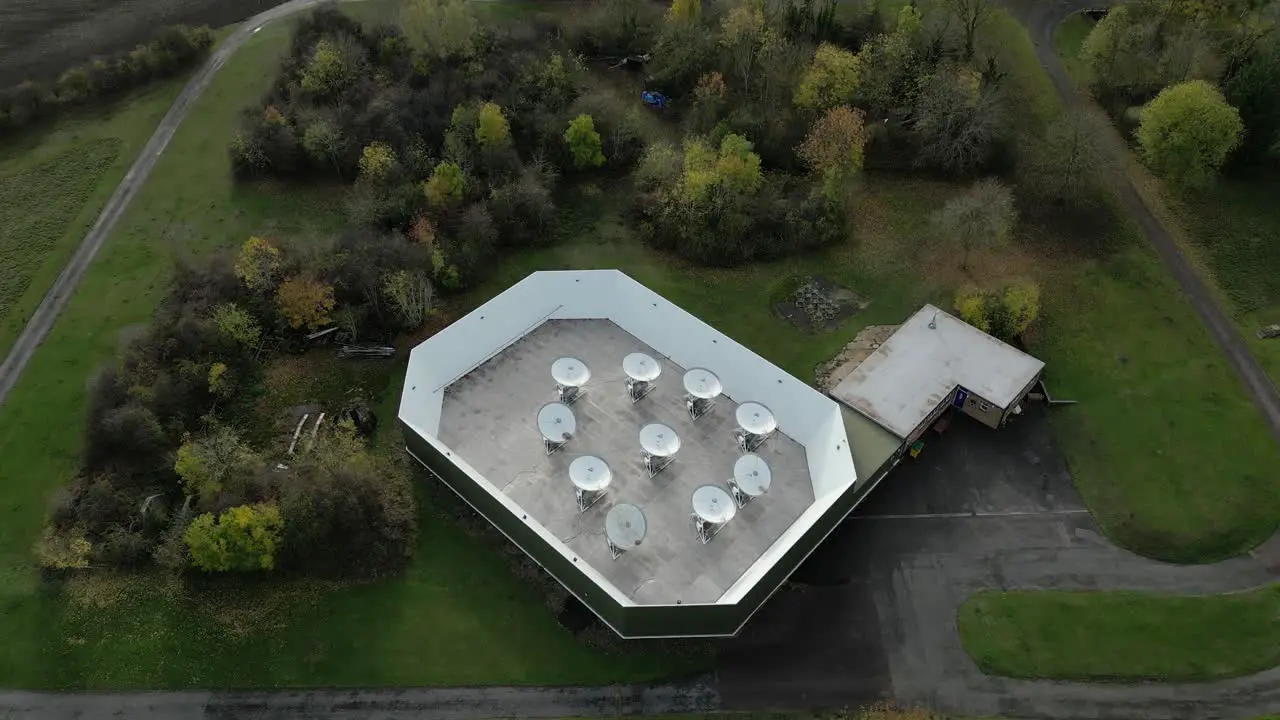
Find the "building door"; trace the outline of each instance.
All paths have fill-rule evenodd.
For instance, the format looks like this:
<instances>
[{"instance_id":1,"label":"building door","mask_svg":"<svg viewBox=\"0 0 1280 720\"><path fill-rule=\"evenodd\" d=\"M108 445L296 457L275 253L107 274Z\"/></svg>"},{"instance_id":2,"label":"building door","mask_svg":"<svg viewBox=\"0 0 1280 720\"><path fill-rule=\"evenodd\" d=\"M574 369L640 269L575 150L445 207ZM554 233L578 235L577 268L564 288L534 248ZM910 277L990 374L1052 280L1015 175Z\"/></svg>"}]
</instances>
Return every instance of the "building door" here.
<instances>
[{"instance_id":1,"label":"building door","mask_svg":"<svg viewBox=\"0 0 1280 720\"><path fill-rule=\"evenodd\" d=\"M968 396L968 392L962 388L957 388L954 398L953 405L956 407L963 408Z\"/></svg>"}]
</instances>

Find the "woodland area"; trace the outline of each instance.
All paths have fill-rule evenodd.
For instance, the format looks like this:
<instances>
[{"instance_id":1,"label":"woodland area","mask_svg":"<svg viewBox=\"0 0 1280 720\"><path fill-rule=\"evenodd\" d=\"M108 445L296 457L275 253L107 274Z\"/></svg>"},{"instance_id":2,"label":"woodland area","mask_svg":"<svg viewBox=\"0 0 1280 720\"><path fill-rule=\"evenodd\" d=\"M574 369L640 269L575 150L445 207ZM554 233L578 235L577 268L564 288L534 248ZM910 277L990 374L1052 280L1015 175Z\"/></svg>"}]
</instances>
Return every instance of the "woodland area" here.
<instances>
[{"instance_id":1,"label":"woodland area","mask_svg":"<svg viewBox=\"0 0 1280 720\"><path fill-rule=\"evenodd\" d=\"M1113 8L1091 31L1080 50L1093 94L1124 129L1132 131L1144 161L1177 187L1193 189L1210 185L1222 168L1232 175L1259 173L1274 176L1280 168L1280 37L1280 3L1263 0L1247 0L1154 2L1147 0Z\"/></svg>"}]
</instances>

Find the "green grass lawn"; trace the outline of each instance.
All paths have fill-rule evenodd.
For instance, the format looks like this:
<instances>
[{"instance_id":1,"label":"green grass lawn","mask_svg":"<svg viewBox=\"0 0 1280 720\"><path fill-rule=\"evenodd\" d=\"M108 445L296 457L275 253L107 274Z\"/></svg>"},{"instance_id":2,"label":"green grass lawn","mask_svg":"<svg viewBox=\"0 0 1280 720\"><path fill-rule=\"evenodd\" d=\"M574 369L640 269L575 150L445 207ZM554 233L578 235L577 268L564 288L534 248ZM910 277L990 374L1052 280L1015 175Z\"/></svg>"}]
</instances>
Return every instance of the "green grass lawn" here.
<instances>
[{"instance_id":1,"label":"green grass lawn","mask_svg":"<svg viewBox=\"0 0 1280 720\"><path fill-rule=\"evenodd\" d=\"M155 576L103 576L60 585L40 583L28 552L43 523L47 498L77 470L86 376L116 352L120 330L147 321L164 289L174 256L238 245L249 233L299 240L328 237L340 224L336 188L233 187L225 151L239 111L266 91L289 32L286 23L264 29L229 62L193 110L0 412L0 483L7 489L0 513L0 686L99 689L140 687L545 683L597 683L649 679L708 667L707 653L653 645L630 645L622 656L590 648L559 628L539 593L514 576L493 542L471 536L424 493L420 515L422 534L413 564L402 577L357 586L278 580L252 584L181 585ZM1112 263L1059 262L1043 251L1044 232L1028 228L1038 241L971 264L998 273L1030 273L1045 284L1045 331L1036 351L1048 360L1054 392L1083 401L1055 417L1073 471L1108 532L1138 550L1197 558L1233 552L1256 540L1261 526L1277 518L1275 483L1269 472L1276 454L1225 365L1154 258L1139 248ZM616 196L598 190L571 204L563 243L506 258L486 285L457 303L463 310L536 269L613 267L621 269L804 380L863 325L897 322L924 301L947 303L959 271L926 238L928 214L957 188L892 176L870 176L851 242L819 254L734 270L695 268L647 251L621 224ZM872 305L832 334L805 334L776 319L767 305L776 288L798 274L820 273L868 297ZM387 366L392 377L376 398L384 422L380 445L394 448L395 366ZM1022 54L1031 47L1015 24L997 23L1002 42ZM1053 113L1053 101L1034 88L1028 98L1038 114ZM318 380L309 388L277 387L281 400L326 386ZM1126 535L1115 518L1127 518L1138 529ZM1040 74L1022 69L1027 83L1044 83Z\"/></svg>"},{"instance_id":2,"label":"green grass lawn","mask_svg":"<svg viewBox=\"0 0 1280 720\"><path fill-rule=\"evenodd\" d=\"M1164 196L1179 221L1191 233L1191 246L1184 249L1196 255L1207 270L1257 359L1274 382L1280 381L1280 340L1258 340L1254 334L1259 327L1280 322L1280 246L1274 240L1280 236L1280 209L1275 202L1280 186L1280 180L1264 178L1223 178L1210 190L1182 195L1166 192ZM1058 27L1054 35L1055 50L1072 77L1083 86L1087 77L1079 56L1081 45L1094 23L1081 13L1072 16Z\"/></svg>"},{"instance_id":3,"label":"green grass lawn","mask_svg":"<svg viewBox=\"0 0 1280 720\"><path fill-rule=\"evenodd\" d=\"M1280 585L1242 593L1201 597L1184 597L1152 593L1035 591L978 593L961 606L957 623L963 644L984 672L1012 677L1121 682L1148 680L1171 681L1207 681L1251 674L1280 664Z\"/></svg>"},{"instance_id":4,"label":"green grass lawn","mask_svg":"<svg viewBox=\"0 0 1280 720\"><path fill-rule=\"evenodd\" d=\"M1280 179L1224 179L1210 190L1184 199L1184 217L1200 252L1206 260L1220 286L1234 307L1235 317L1252 350L1274 382L1280 381L1280 339L1258 340L1255 333L1261 326L1280 323L1280 237Z\"/></svg>"},{"instance_id":5,"label":"green grass lawn","mask_svg":"<svg viewBox=\"0 0 1280 720\"><path fill-rule=\"evenodd\" d=\"M0 142L0 354L6 353L19 332L81 240L180 90L184 80L174 79L133 94L108 107L80 111L61 118L46 130L26 134Z\"/></svg>"},{"instance_id":6,"label":"green grass lawn","mask_svg":"<svg viewBox=\"0 0 1280 720\"><path fill-rule=\"evenodd\" d=\"M1096 23L1086 15L1082 13L1072 15L1056 28L1053 37L1053 43L1056 53L1061 59L1066 70L1077 83L1083 85L1087 80L1087 71L1080 57L1081 48L1084 41Z\"/></svg>"}]
</instances>

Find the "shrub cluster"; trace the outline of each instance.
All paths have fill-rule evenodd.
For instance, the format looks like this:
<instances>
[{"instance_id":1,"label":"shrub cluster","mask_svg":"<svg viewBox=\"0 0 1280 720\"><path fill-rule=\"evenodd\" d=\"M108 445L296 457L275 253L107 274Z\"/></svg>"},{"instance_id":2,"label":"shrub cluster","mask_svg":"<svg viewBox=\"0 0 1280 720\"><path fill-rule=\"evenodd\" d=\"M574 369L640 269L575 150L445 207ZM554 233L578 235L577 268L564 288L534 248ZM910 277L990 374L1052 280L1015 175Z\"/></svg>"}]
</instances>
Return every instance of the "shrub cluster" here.
<instances>
[{"instance_id":1,"label":"shrub cluster","mask_svg":"<svg viewBox=\"0 0 1280 720\"><path fill-rule=\"evenodd\" d=\"M171 77L189 69L204 57L213 44L213 32L207 27L170 26L164 29L150 43L112 57L96 58L88 64L67 69L51 87L30 80L0 91L0 136L46 121L66 109L110 98L155 80Z\"/></svg>"},{"instance_id":2,"label":"shrub cluster","mask_svg":"<svg viewBox=\"0 0 1280 720\"><path fill-rule=\"evenodd\" d=\"M236 255L219 254L199 263L181 263L152 324L125 339L119 360L92 380L81 476L60 501L39 552L51 567L76 567L85 562L126 568L155 561L169 567L217 571L282 568L331 573L377 573L400 567L411 552L416 531L416 514L406 471L370 454L351 426L339 423L320 435L314 452L288 468L282 467L241 428L253 426L264 366L274 350L299 343L308 332L338 323L353 337L383 339L420 327L433 310L430 251L401 235L375 236L372 231L352 231L328 246L287 252L262 238L249 238Z\"/></svg>"}]
</instances>

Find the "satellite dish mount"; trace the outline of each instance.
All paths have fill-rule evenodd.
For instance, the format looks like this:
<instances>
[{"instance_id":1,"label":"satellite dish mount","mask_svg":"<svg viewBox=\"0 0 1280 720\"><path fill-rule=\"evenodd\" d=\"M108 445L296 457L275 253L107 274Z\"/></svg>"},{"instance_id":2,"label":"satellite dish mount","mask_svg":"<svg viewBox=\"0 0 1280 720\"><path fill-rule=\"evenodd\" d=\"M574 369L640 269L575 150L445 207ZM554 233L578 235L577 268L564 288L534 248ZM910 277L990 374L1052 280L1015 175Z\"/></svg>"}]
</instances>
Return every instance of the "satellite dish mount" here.
<instances>
[{"instance_id":1,"label":"satellite dish mount","mask_svg":"<svg viewBox=\"0 0 1280 720\"><path fill-rule=\"evenodd\" d=\"M722 393L722 384L716 375L709 370L702 368L691 368L684 376L684 385L686 390L685 401L686 408L693 422L707 413L715 404L717 397Z\"/></svg>"},{"instance_id":2,"label":"satellite dish mount","mask_svg":"<svg viewBox=\"0 0 1280 720\"><path fill-rule=\"evenodd\" d=\"M735 440L743 452L753 452L764 444L777 430L777 422L771 411L762 404L754 402L745 402L737 408L736 417L739 427L734 433Z\"/></svg>"},{"instance_id":3,"label":"satellite dish mount","mask_svg":"<svg viewBox=\"0 0 1280 720\"><path fill-rule=\"evenodd\" d=\"M653 358L646 354L637 352L626 355L622 363L624 372L627 376L625 384L631 402L635 403L642 399L654 389L653 383L661 374L661 365Z\"/></svg>"},{"instance_id":4,"label":"satellite dish mount","mask_svg":"<svg viewBox=\"0 0 1280 720\"><path fill-rule=\"evenodd\" d=\"M568 405L576 401L585 391L583 386L590 380L590 372L586 364L577 358L569 357L562 357L553 362L551 370L553 379L557 382L557 394L560 402Z\"/></svg>"}]
</instances>

